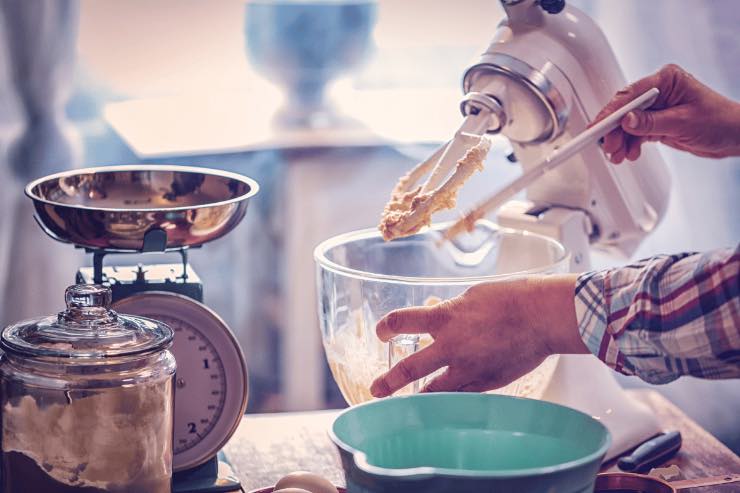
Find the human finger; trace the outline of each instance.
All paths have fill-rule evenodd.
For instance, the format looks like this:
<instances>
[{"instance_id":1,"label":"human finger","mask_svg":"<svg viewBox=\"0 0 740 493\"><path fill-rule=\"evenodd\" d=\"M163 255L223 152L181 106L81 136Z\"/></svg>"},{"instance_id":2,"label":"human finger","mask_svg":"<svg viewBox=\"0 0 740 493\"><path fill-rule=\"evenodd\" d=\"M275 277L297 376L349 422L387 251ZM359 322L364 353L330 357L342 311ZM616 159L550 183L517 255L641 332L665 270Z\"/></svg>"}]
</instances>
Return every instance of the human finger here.
<instances>
[{"instance_id":1,"label":"human finger","mask_svg":"<svg viewBox=\"0 0 740 493\"><path fill-rule=\"evenodd\" d=\"M610 155L610 161L614 164L620 164L624 159L626 150L623 148L615 152Z\"/></svg>"},{"instance_id":2,"label":"human finger","mask_svg":"<svg viewBox=\"0 0 740 493\"><path fill-rule=\"evenodd\" d=\"M680 67L674 64L670 64L663 67L658 71L631 84L618 92L614 96L595 117L589 126L593 125L637 97L654 87L659 89L660 93L650 108L661 109L671 107L678 103L686 83L691 77Z\"/></svg>"},{"instance_id":3,"label":"human finger","mask_svg":"<svg viewBox=\"0 0 740 493\"><path fill-rule=\"evenodd\" d=\"M626 147L625 158L630 161L635 161L640 157L641 153L641 146L645 139L642 137L632 136L628 136L626 140L627 144Z\"/></svg>"},{"instance_id":4,"label":"human finger","mask_svg":"<svg viewBox=\"0 0 740 493\"><path fill-rule=\"evenodd\" d=\"M383 397L391 395L398 390L444 366L444 357L441 351L433 344L399 361L396 365L383 375L377 378L372 384L370 390L371 394L376 397Z\"/></svg>"},{"instance_id":5,"label":"human finger","mask_svg":"<svg viewBox=\"0 0 740 493\"><path fill-rule=\"evenodd\" d=\"M462 386L457 390L460 392L484 392L490 389L491 385L480 381L473 381Z\"/></svg>"},{"instance_id":6,"label":"human finger","mask_svg":"<svg viewBox=\"0 0 740 493\"><path fill-rule=\"evenodd\" d=\"M662 80L663 76L659 71L635 82L629 85L615 94L612 98L602 109L592 121L591 126L603 119L648 90L654 87L658 87L661 92L658 99L662 97L664 92Z\"/></svg>"},{"instance_id":7,"label":"human finger","mask_svg":"<svg viewBox=\"0 0 740 493\"><path fill-rule=\"evenodd\" d=\"M443 302L435 306L412 307L395 310L389 313L378 322L376 326L376 334L381 340L386 341L399 334L428 333L433 335L450 320L450 313L446 303Z\"/></svg>"},{"instance_id":8,"label":"human finger","mask_svg":"<svg viewBox=\"0 0 740 493\"><path fill-rule=\"evenodd\" d=\"M670 108L670 109L655 111L649 111L635 110L628 113L623 119L621 123L622 129L631 135L640 136L679 136L686 123L686 117L681 115L677 108Z\"/></svg>"},{"instance_id":9,"label":"human finger","mask_svg":"<svg viewBox=\"0 0 740 493\"><path fill-rule=\"evenodd\" d=\"M608 154L611 154L625 147L625 135L621 128L617 128L606 135L603 142L602 146L602 150Z\"/></svg>"},{"instance_id":10,"label":"human finger","mask_svg":"<svg viewBox=\"0 0 740 493\"><path fill-rule=\"evenodd\" d=\"M452 372L449 367L447 370L427 383L421 391L425 393L457 391L459 389L465 384L465 379L464 375L457 372Z\"/></svg>"}]
</instances>

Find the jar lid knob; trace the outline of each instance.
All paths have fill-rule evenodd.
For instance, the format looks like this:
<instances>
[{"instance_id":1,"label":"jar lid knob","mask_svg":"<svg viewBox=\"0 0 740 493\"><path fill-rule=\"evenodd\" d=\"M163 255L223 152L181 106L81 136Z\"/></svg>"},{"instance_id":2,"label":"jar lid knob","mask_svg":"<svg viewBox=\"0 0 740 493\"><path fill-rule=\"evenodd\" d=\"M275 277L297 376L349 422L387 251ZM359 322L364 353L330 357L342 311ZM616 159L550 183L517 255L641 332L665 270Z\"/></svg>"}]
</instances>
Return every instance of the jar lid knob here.
<instances>
[{"instance_id":1,"label":"jar lid knob","mask_svg":"<svg viewBox=\"0 0 740 493\"><path fill-rule=\"evenodd\" d=\"M81 308L91 308L96 307L109 308L112 301L112 297L111 290L107 287L95 284L78 284L68 287L65 291L65 302L68 309Z\"/></svg>"},{"instance_id":2,"label":"jar lid knob","mask_svg":"<svg viewBox=\"0 0 740 493\"><path fill-rule=\"evenodd\" d=\"M68 287L65 291L66 309L53 316L23 321L5 328L0 335L0 350L31 357L44 356L71 358L71 364L81 364L102 358L147 354L165 349L172 343L173 331L164 324L141 317L129 316L120 316L110 308L112 301L112 291L103 285L80 284ZM59 362L62 366L67 363Z\"/></svg>"}]
</instances>

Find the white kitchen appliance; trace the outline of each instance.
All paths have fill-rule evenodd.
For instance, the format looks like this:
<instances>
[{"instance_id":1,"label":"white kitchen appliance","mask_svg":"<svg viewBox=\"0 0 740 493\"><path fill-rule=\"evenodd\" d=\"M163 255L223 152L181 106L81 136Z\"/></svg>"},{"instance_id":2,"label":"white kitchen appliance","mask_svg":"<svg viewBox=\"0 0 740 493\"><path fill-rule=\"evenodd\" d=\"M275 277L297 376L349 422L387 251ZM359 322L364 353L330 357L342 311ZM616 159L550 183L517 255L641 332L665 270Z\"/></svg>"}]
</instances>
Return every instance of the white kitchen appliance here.
<instances>
[{"instance_id":1,"label":"white kitchen appliance","mask_svg":"<svg viewBox=\"0 0 740 493\"><path fill-rule=\"evenodd\" d=\"M501 0L506 15L487 49L466 72L463 79L465 95L461 104L464 120L455 137L438 152L434 171L421 193L438 188L468 149L471 135L501 134L510 141L516 159L525 173L583 131L615 93L626 86L627 82L605 36L591 18L560 0ZM561 166L546 173L526 189L526 201L509 201L498 210L498 222L503 226L531 231L556 238L569 249L572 255L571 271L586 271L590 266L590 249L595 248L627 257L633 253L640 242L656 227L666 210L670 187L670 175L656 148L643 147L641 156L634 165L614 166L597 144L591 144ZM609 370L592 356L570 356L560 358L555 374L543 398L579 409L603 421L613 435L613 444L606 459L627 450L660 431L658 423L646 407L630 399L614 379Z\"/></svg>"}]
</instances>

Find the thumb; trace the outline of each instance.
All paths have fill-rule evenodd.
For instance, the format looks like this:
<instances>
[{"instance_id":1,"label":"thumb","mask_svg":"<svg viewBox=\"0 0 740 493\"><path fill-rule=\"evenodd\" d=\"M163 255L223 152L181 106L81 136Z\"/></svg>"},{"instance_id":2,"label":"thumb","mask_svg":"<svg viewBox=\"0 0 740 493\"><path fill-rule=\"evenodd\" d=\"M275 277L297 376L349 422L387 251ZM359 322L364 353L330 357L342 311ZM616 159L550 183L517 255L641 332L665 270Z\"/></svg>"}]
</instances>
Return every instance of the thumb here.
<instances>
[{"instance_id":1,"label":"thumb","mask_svg":"<svg viewBox=\"0 0 740 493\"><path fill-rule=\"evenodd\" d=\"M676 112L671 109L652 111L634 110L630 112L622 119L621 126L626 133L637 136L677 136L685 123L684 119L677 117Z\"/></svg>"}]
</instances>

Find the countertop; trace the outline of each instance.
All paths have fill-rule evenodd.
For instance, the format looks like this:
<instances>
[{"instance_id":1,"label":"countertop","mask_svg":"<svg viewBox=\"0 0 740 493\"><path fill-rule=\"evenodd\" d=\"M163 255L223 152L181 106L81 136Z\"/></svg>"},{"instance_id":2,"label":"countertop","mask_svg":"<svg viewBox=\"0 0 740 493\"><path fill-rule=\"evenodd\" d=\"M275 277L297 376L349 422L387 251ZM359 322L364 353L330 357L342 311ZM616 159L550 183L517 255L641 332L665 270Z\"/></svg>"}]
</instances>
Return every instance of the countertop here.
<instances>
[{"instance_id":1,"label":"countertop","mask_svg":"<svg viewBox=\"0 0 740 493\"><path fill-rule=\"evenodd\" d=\"M344 485L344 480L337 452L328 437L327 430L339 411L326 411L246 415L238 429L226 447L225 451L246 491L273 484L283 475L296 470L307 470L325 476L338 485ZM732 473L740 473L740 458L709 433L689 418L667 399L655 391L641 389L627 391L632 395L649 406L655 413L665 430L678 430L682 433L683 445L679 453L666 463L678 465L688 479ZM731 485L687 489L681 491L701 493L726 493L740 491L740 485L736 483ZM618 470L612 461L604 465L603 471Z\"/></svg>"}]
</instances>

